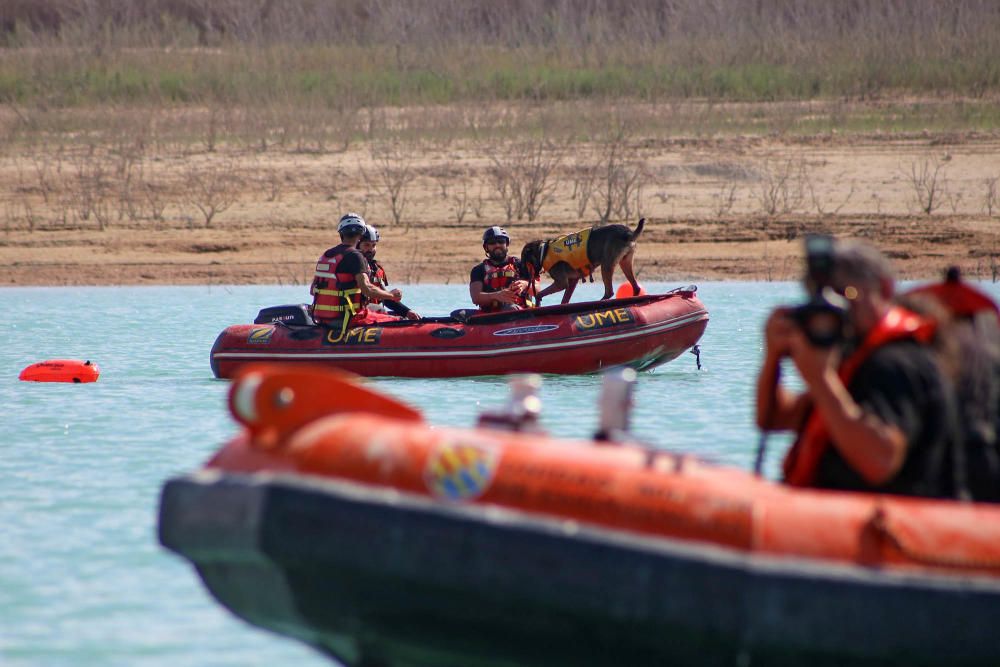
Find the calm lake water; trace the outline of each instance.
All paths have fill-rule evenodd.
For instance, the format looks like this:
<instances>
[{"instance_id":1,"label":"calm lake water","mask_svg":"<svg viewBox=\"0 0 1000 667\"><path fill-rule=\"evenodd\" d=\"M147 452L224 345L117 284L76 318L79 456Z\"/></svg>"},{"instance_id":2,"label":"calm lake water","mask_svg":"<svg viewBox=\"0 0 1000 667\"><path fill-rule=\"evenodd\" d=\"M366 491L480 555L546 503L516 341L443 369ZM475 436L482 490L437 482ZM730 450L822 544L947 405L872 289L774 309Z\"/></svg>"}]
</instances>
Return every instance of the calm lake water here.
<instances>
[{"instance_id":1,"label":"calm lake water","mask_svg":"<svg viewBox=\"0 0 1000 667\"><path fill-rule=\"evenodd\" d=\"M214 338L227 324L250 322L261 306L303 301L306 287L209 287L1 289L0 406L4 431L0 451L0 665L140 666L215 665L328 665L332 663L305 646L249 626L228 613L207 594L192 567L157 544L155 523L160 489L166 478L198 468L236 429L224 405L228 383L213 379L207 357ZM726 283L699 284L699 293L712 318L702 342L702 371L690 353L640 378L632 424L639 437L664 448L693 452L713 461L750 468L758 436L752 422L753 383L761 355L761 327L769 308L803 298L797 283ZM480 410L498 407L507 396L506 381L500 377L450 380L377 379L374 386L419 407L433 424L471 426ZM586 437L594 431L600 377L547 377L543 384L544 425L551 433ZM51 358L78 358L96 361L103 374L95 385L20 383L16 375L29 363ZM405 286L406 302L424 315L444 315L469 301L465 286ZM773 474L788 439L771 438L768 470ZM578 289L576 300L598 297L597 284ZM680 286L649 284L650 292ZM982 286L997 295L996 285Z\"/></svg>"}]
</instances>

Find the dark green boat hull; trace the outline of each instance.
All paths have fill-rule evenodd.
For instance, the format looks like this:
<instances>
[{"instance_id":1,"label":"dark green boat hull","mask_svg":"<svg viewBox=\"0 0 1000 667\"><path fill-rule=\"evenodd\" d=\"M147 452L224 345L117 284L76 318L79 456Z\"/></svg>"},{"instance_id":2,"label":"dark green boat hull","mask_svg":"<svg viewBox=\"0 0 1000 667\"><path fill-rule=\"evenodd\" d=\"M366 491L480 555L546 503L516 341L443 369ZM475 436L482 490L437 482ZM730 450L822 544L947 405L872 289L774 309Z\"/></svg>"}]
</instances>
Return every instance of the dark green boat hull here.
<instances>
[{"instance_id":1,"label":"dark green boat hull","mask_svg":"<svg viewBox=\"0 0 1000 667\"><path fill-rule=\"evenodd\" d=\"M574 523L470 505L446 505L385 490L309 478L201 474L170 480L163 489L159 526L161 543L191 561L214 596L235 614L258 626L299 639L349 665L463 667L583 665L1000 665L1000 584L988 580L917 576L748 556L718 548L581 527Z\"/></svg>"}]
</instances>

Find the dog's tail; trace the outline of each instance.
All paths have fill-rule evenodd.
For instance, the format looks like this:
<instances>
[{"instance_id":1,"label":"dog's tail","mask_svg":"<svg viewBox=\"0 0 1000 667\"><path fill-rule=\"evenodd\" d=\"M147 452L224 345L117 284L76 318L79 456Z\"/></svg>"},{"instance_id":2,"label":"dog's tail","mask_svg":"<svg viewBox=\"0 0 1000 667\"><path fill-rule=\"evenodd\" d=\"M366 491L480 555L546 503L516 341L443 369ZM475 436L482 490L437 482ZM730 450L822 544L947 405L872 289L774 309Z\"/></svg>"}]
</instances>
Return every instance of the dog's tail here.
<instances>
[{"instance_id":1,"label":"dog's tail","mask_svg":"<svg viewBox=\"0 0 1000 667\"><path fill-rule=\"evenodd\" d=\"M645 222L646 222L645 218L641 218L638 223L637 227L631 234L631 243L634 244L641 234L644 228Z\"/></svg>"}]
</instances>

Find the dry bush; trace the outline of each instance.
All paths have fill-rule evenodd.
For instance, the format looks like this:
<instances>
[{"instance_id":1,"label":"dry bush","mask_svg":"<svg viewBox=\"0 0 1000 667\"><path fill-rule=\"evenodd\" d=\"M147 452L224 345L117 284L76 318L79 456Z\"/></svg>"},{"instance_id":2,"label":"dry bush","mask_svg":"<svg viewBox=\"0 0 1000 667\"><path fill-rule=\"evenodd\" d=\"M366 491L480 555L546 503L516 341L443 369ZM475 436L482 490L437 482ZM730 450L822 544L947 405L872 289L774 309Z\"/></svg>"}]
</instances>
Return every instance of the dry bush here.
<instances>
[{"instance_id":1,"label":"dry bush","mask_svg":"<svg viewBox=\"0 0 1000 667\"><path fill-rule=\"evenodd\" d=\"M232 161L227 161L221 165L209 165L201 167L191 164L186 171L185 186L187 201L200 211L205 221L205 227L209 227L217 215L226 211L238 200L242 180L236 173Z\"/></svg>"},{"instance_id":2,"label":"dry bush","mask_svg":"<svg viewBox=\"0 0 1000 667\"><path fill-rule=\"evenodd\" d=\"M598 141L596 149L589 162L577 171L574 180L574 196L576 200L578 213L581 217L587 206L597 215L602 224L613 219L628 220L639 214L642 190L650 176L645 163L634 158L635 153L629 146L630 135L625 123L617 123L611 131Z\"/></svg>"},{"instance_id":3,"label":"dry bush","mask_svg":"<svg viewBox=\"0 0 1000 667\"><path fill-rule=\"evenodd\" d=\"M563 149L545 138L534 141L519 142L500 148L493 146L486 150L491 162L489 176L502 204L508 222L515 218L521 220L526 216L529 221L536 220L543 206L552 198L556 185L553 175L563 158Z\"/></svg>"},{"instance_id":4,"label":"dry bush","mask_svg":"<svg viewBox=\"0 0 1000 667\"><path fill-rule=\"evenodd\" d=\"M71 161L74 168L74 177L70 189L70 201L79 222L88 222L93 218L100 230L106 229L111 216L109 197L111 187L109 174L111 170L104 160L91 146L89 151L85 154L75 156Z\"/></svg>"},{"instance_id":5,"label":"dry bush","mask_svg":"<svg viewBox=\"0 0 1000 667\"><path fill-rule=\"evenodd\" d=\"M902 171L911 186L915 202L920 210L927 215L931 215L944 203L948 190L945 165L948 160L935 157L926 157L911 162L908 170Z\"/></svg>"},{"instance_id":6,"label":"dry bush","mask_svg":"<svg viewBox=\"0 0 1000 667\"><path fill-rule=\"evenodd\" d=\"M713 209L717 218L721 218L732 213L737 197L738 185L734 183L725 183L720 188L713 196Z\"/></svg>"},{"instance_id":7,"label":"dry bush","mask_svg":"<svg viewBox=\"0 0 1000 667\"><path fill-rule=\"evenodd\" d=\"M798 158L781 161L769 159L762 160L758 165L759 177L755 194L763 213L769 216L788 213L800 206L804 199L806 184L809 180L807 166L804 159Z\"/></svg>"},{"instance_id":8,"label":"dry bush","mask_svg":"<svg viewBox=\"0 0 1000 667\"><path fill-rule=\"evenodd\" d=\"M994 212L1000 205L1000 195L998 195L998 184L1000 184L1000 176L993 176L995 177L983 179L983 183L985 187L985 193L983 203L983 210L989 217L993 217Z\"/></svg>"},{"instance_id":9,"label":"dry bush","mask_svg":"<svg viewBox=\"0 0 1000 667\"><path fill-rule=\"evenodd\" d=\"M414 156L411 150L399 140L384 142L373 142L370 149L373 166L371 171L361 169L362 176L368 186L380 196L386 199L395 224L400 226L403 222L403 216L408 200L409 188L417 174L414 167ZM404 227L404 233L409 231L410 226L408 220Z\"/></svg>"},{"instance_id":10,"label":"dry bush","mask_svg":"<svg viewBox=\"0 0 1000 667\"><path fill-rule=\"evenodd\" d=\"M851 201L856 191L856 181L852 180L849 191L845 197L831 209L828 209L820 195L816 190L813 180L806 175L806 184L809 191L811 200L816 211L821 215L828 215L826 214L837 215Z\"/></svg>"}]
</instances>

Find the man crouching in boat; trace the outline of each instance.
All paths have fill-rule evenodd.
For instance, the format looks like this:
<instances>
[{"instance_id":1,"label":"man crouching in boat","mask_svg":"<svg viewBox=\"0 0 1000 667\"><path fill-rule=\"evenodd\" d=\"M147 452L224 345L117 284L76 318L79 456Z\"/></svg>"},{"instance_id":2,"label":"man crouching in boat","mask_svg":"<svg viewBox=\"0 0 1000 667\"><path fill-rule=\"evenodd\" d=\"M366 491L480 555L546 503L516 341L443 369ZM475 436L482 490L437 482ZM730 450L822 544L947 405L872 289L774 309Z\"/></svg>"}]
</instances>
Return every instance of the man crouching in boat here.
<instances>
[{"instance_id":1,"label":"man crouching in boat","mask_svg":"<svg viewBox=\"0 0 1000 667\"><path fill-rule=\"evenodd\" d=\"M835 242L828 236L812 236L807 239L809 269L805 284L813 300L797 308L779 308L770 315L765 328L766 353L757 386L757 423L764 430L795 430L798 438L784 460L785 482L796 486L928 496L949 495L946 458L955 439L956 407L952 388L937 363L929 343L934 334L934 323L893 303L894 283L888 261L873 247L854 241ZM796 396L780 384L780 361L790 356L808 390Z\"/></svg>"},{"instance_id":2,"label":"man crouching in boat","mask_svg":"<svg viewBox=\"0 0 1000 667\"><path fill-rule=\"evenodd\" d=\"M355 213L346 213L340 220L338 226L341 243L323 253L317 262L314 277L310 291L314 298L309 312L317 323L338 330L341 338L349 327L398 320L394 316L370 311L366 306L367 300L398 301L403 297L399 289L388 291L371 284L369 277L369 265L357 246L367 226L362 217Z\"/></svg>"},{"instance_id":3,"label":"man crouching in boat","mask_svg":"<svg viewBox=\"0 0 1000 667\"><path fill-rule=\"evenodd\" d=\"M519 258L507 255L511 237L502 227L492 226L485 231L482 238L486 259L472 269L470 277L470 294L472 301L484 312L494 312L508 310L519 310L534 306L534 299L529 293L533 285Z\"/></svg>"},{"instance_id":4,"label":"man crouching in boat","mask_svg":"<svg viewBox=\"0 0 1000 667\"><path fill-rule=\"evenodd\" d=\"M375 257L380 236L378 230L371 225L367 225L358 245L358 249L368 262L370 282L377 288L385 290L388 286L388 279L383 267L376 261ZM382 301L373 297L368 304L368 310L381 313L388 312L399 317L414 320L421 319L418 314L400 301Z\"/></svg>"}]
</instances>

